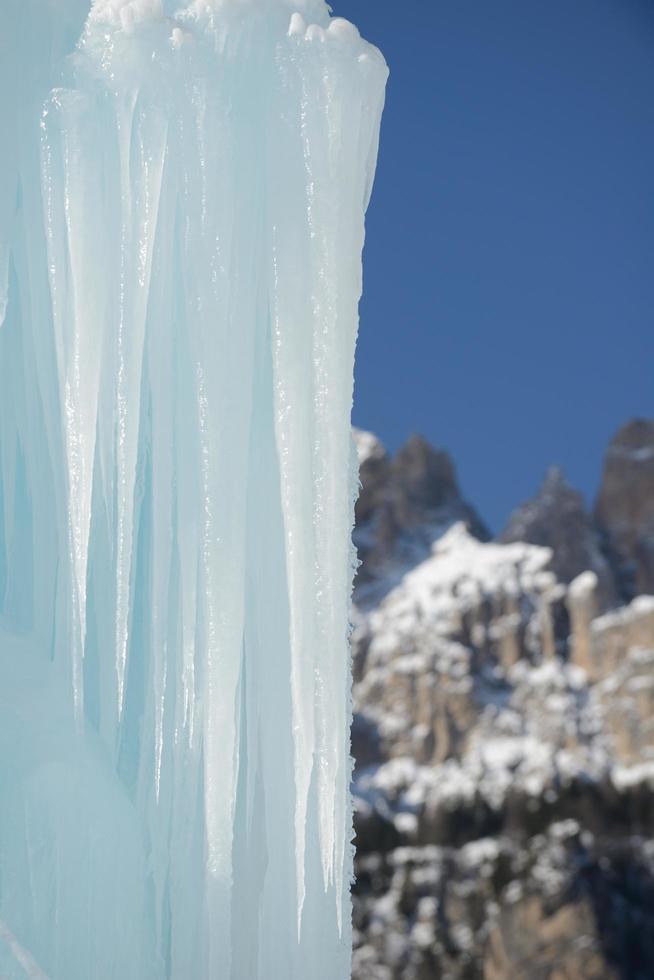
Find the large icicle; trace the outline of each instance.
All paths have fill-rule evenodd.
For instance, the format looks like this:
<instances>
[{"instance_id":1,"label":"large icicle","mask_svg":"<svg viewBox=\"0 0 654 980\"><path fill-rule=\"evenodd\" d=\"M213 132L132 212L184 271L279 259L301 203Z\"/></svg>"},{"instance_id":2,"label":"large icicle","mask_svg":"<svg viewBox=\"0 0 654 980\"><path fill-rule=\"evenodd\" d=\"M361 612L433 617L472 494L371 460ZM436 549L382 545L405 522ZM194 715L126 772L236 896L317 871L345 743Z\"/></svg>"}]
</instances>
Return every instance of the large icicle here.
<instances>
[{"instance_id":1,"label":"large icicle","mask_svg":"<svg viewBox=\"0 0 654 980\"><path fill-rule=\"evenodd\" d=\"M375 164L386 73L382 56L320 0L195 0L179 10L172 0L95 0L89 12L84 0L10 0L8 21L17 47L1 72L21 72L23 96L0 104L12 151L0 162L0 789L0 972L14 977L17 956L52 980L335 980L349 976L350 803L348 614L353 562L350 542L356 474L351 461L350 416L365 215Z\"/></svg>"}]
</instances>

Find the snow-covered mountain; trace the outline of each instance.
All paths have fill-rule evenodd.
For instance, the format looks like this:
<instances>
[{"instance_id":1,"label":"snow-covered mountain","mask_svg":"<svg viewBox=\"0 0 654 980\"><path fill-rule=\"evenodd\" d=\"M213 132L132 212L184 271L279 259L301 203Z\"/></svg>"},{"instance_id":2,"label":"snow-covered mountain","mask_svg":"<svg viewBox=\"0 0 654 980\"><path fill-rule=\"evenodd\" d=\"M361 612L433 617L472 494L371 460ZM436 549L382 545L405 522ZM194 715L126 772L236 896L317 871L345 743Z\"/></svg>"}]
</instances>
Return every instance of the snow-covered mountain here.
<instances>
[{"instance_id":1,"label":"snow-covered mountain","mask_svg":"<svg viewBox=\"0 0 654 980\"><path fill-rule=\"evenodd\" d=\"M362 562L355 591L354 668L357 865L354 976L358 980L571 978L654 977L654 627L654 505L654 424L640 420L623 427L610 445L595 511L591 515L559 470L550 470L536 498L519 508L495 542L474 510L461 496L451 458L416 436L392 459L373 435L357 432L362 484L355 536Z\"/></svg>"}]
</instances>

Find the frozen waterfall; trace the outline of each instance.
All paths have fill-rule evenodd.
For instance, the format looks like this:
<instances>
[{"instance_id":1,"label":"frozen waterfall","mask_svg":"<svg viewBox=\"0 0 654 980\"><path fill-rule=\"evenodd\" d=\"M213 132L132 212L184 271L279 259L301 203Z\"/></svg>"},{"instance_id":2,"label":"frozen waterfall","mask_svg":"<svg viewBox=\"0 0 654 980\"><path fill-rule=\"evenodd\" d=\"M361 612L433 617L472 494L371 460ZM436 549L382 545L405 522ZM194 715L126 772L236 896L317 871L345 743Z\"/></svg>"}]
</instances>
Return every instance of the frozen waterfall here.
<instances>
[{"instance_id":1,"label":"frozen waterfall","mask_svg":"<svg viewBox=\"0 0 654 980\"><path fill-rule=\"evenodd\" d=\"M185 6L156 0L78 0L4 0L0 41L0 904L0 975L5 980L338 980L349 977L351 848L348 613L355 556L350 541L357 473L349 428L365 212L371 190L387 70L382 56L320 0L194 0Z\"/></svg>"}]
</instances>

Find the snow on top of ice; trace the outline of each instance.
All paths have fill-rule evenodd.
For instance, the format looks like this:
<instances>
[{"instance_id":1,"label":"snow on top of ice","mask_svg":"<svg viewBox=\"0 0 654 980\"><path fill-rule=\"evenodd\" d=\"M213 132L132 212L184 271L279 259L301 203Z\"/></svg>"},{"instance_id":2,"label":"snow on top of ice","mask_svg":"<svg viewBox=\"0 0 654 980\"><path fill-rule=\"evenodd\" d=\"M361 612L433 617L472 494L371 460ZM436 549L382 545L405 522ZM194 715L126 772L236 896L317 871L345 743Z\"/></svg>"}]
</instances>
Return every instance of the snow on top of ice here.
<instances>
[{"instance_id":1,"label":"snow on top of ice","mask_svg":"<svg viewBox=\"0 0 654 980\"><path fill-rule=\"evenodd\" d=\"M138 24L146 21L159 20L163 19L164 13L162 0L94 0L89 17L90 23L97 22L117 27L129 33Z\"/></svg>"},{"instance_id":2,"label":"snow on top of ice","mask_svg":"<svg viewBox=\"0 0 654 980\"><path fill-rule=\"evenodd\" d=\"M299 11L295 11L291 16L288 28L288 37L302 38L306 41L313 42L336 41L342 44L355 45L363 44L364 48L359 54L358 61L362 63L370 60L371 54L377 50L370 44L362 40L359 30L352 22L342 17L328 17L327 21L317 16L307 25L307 18Z\"/></svg>"},{"instance_id":3,"label":"snow on top of ice","mask_svg":"<svg viewBox=\"0 0 654 980\"><path fill-rule=\"evenodd\" d=\"M373 48L363 42L356 26L342 17L330 17L330 6L323 0L186 0L131 0L93 0L88 20L89 26L99 25L130 34L140 25L159 22L169 18L174 26L170 38L173 48L181 47L185 35L175 23L193 21L200 22L205 20L214 23L223 16L228 24L234 16L238 20L241 16L254 11L270 12L287 24L287 35L292 38L300 38L308 42L338 42L342 44L365 44L359 60L366 60Z\"/></svg>"},{"instance_id":4,"label":"snow on top of ice","mask_svg":"<svg viewBox=\"0 0 654 980\"><path fill-rule=\"evenodd\" d=\"M231 8L250 9L257 8L264 9L279 8L288 12L289 17L298 13L308 24L315 22L327 25L329 21L330 7L324 0L192 0L185 5L183 2L178 3L178 7L182 8L186 7L190 12L201 15Z\"/></svg>"},{"instance_id":5,"label":"snow on top of ice","mask_svg":"<svg viewBox=\"0 0 654 980\"><path fill-rule=\"evenodd\" d=\"M306 27L304 17L298 13L294 13L291 18L288 34L292 36L301 34L304 28L304 36L306 40L313 41L335 40L349 42L356 42L361 40L360 34L356 26L346 19L338 17L331 19L326 27L313 23Z\"/></svg>"},{"instance_id":6,"label":"snow on top of ice","mask_svg":"<svg viewBox=\"0 0 654 980\"><path fill-rule=\"evenodd\" d=\"M312 16L329 14L330 9L325 0L187 0L186 4L183 0L120 0L92 0L90 15L92 19L105 19L109 21L123 9L133 6L135 15L145 19L154 16L162 16L166 13L173 15L178 12L187 10L199 13L212 12L231 7L244 9L257 7L267 9L275 6L287 10L292 14L296 12L308 21ZM342 18L333 18L332 22L342 21Z\"/></svg>"},{"instance_id":7,"label":"snow on top of ice","mask_svg":"<svg viewBox=\"0 0 654 980\"><path fill-rule=\"evenodd\" d=\"M299 33L299 26L303 35L313 26L325 27L329 36L359 37L358 29L341 18L330 18L328 5L322 0L191 0L185 3L181 0L176 3L172 0L93 0L89 16L89 23L100 23L129 32L141 23L160 20L166 15L177 17L189 16L199 18L229 11L266 10L277 8L288 13L291 26L288 33Z\"/></svg>"},{"instance_id":8,"label":"snow on top of ice","mask_svg":"<svg viewBox=\"0 0 654 980\"><path fill-rule=\"evenodd\" d=\"M299 12L294 12L291 16L288 32L289 36L304 35L307 28L303 15Z\"/></svg>"},{"instance_id":9,"label":"snow on top of ice","mask_svg":"<svg viewBox=\"0 0 654 980\"><path fill-rule=\"evenodd\" d=\"M184 31L180 27L175 27L172 31L170 40L173 48L178 48L182 45L184 41L185 35Z\"/></svg>"}]
</instances>

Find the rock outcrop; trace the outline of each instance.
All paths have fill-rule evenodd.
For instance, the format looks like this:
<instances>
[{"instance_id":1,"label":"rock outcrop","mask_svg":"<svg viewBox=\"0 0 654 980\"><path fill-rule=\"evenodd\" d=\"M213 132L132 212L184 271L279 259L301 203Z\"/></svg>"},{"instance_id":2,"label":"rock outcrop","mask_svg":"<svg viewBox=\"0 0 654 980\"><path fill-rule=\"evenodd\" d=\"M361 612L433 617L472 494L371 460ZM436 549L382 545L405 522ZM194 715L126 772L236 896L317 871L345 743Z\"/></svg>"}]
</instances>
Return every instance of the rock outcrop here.
<instances>
[{"instance_id":1,"label":"rock outcrop","mask_svg":"<svg viewBox=\"0 0 654 980\"><path fill-rule=\"evenodd\" d=\"M427 557L434 542L455 523L463 522L475 536L487 541L489 533L474 509L463 499L452 460L444 450L432 448L421 436L413 435L394 457L389 457L381 443L369 433L355 430L355 438L360 464L361 494L356 507L356 524L354 539L362 565L356 582L357 602L364 607L374 605L393 585L398 583L406 571Z\"/></svg>"},{"instance_id":2,"label":"rock outcrop","mask_svg":"<svg viewBox=\"0 0 654 980\"><path fill-rule=\"evenodd\" d=\"M628 600L639 594L654 594L654 420L635 419L622 427L611 442L606 455L602 480L595 507L595 517L617 570L622 596Z\"/></svg>"},{"instance_id":3,"label":"rock outcrop","mask_svg":"<svg viewBox=\"0 0 654 980\"><path fill-rule=\"evenodd\" d=\"M602 609L608 609L615 605L618 597L613 571L602 549L602 538L587 511L581 494L570 486L560 468L555 466L549 469L537 496L514 512L498 540L504 542L524 542L549 547L552 551L551 569L563 583L568 583L587 570L594 571L598 581L598 596Z\"/></svg>"}]
</instances>

